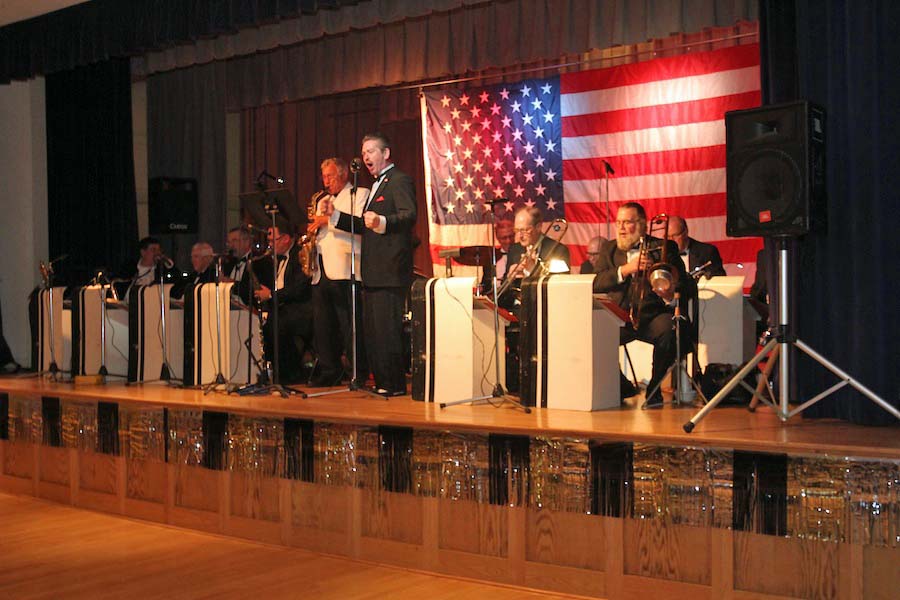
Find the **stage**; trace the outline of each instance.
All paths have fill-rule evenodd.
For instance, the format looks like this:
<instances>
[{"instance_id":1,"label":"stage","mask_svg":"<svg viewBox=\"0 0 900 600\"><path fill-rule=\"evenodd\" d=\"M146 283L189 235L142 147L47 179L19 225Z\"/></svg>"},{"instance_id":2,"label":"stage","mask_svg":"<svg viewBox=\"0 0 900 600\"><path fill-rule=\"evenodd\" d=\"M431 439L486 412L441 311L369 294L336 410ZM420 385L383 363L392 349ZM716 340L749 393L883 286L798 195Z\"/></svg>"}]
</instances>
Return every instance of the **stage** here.
<instances>
[{"instance_id":1,"label":"stage","mask_svg":"<svg viewBox=\"0 0 900 600\"><path fill-rule=\"evenodd\" d=\"M33 378L0 377L0 489L115 514L443 574L595 597L625 598L649 594L653 597L887 597L900 587L897 565L900 558L900 427L865 428L837 421L795 419L785 424L765 409L717 408L689 435L681 429L696 408L618 409L590 413L537 408L529 415L508 405L440 407L402 397L387 400L351 391L318 398L225 395L153 384L127 387L119 383L80 387Z\"/></svg>"}]
</instances>

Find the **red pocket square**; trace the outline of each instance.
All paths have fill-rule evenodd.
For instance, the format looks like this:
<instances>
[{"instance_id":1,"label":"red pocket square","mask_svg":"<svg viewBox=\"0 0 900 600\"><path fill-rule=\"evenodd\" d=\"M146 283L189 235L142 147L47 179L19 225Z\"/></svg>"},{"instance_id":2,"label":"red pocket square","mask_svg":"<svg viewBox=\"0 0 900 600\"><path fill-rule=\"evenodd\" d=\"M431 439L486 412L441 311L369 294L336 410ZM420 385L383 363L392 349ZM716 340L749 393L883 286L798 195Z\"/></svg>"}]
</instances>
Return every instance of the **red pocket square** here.
<instances>
[{"instance_id":1,"label":"red pocket square","mask_svg":"<svg viewBox=\"0 0 900 600\"><path fill-rule=\"evenodd\" d=\"M383 202L384 200L384 196L380 196L375 199L375 202Z\"/></svg>"}]
</instances>

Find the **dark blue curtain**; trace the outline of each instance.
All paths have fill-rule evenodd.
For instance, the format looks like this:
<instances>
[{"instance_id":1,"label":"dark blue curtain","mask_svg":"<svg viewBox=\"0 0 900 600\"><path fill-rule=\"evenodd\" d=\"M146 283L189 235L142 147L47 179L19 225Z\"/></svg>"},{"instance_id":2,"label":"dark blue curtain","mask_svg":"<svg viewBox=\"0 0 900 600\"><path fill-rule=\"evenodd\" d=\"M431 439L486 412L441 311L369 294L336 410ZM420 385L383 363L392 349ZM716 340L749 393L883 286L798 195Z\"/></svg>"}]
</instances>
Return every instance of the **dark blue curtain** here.
<instances>
[{"instance_id":1,"label":"dark blue curtain","mask_svg":"<svg viewBox=\"0 0 900 600\"><path fill-rule=\"evenodd\" d=\"M761 40L763 47L763 85L768 102L805 98L824 106L827 112L827 231L813 232L797 242L797 268L799 280L794 299L798 336L822 355L896 408L900 405L900 282L895 264L900 246L896 216L900 201L900 161L896 145L900 135L900 80L897 76L897 59L900 55L900 3L889 0L862 2L831 0L761 1ZM835 417L863 424L896 424L896 419L854 389L847 387L806 411L806 417ZM797 398L808 399L837 381L836 377L803 355L796 359L798 391Z\"/></svg>"},{"instance_id":2,"label":"dark blue curtain","mask_svg":"<svg viewBox=\"0 0 900 600\"><path fill-rule=\"evenodd\" d=\"M46 77L47 162L49 249L52 257L67 253L70 258L57 264L57 282L68 285L86 284L96 268L105 267L116 271L124 260L136 260L137 218L134 173L131 110L131 85L128 59L119 59L59 73Z\"/></svg>"},{"instance_id":3,"label":"dark blue curtain","mask_svg":"<svg viewBox=\"0 0 900 600\"><path fill-rule=\"evenodd\" d=\"M0 28L0 83L73 68L117 57L126 57L204 38L235 32L242 28L254 26L357 3L361 0L91 0L65 9Z\"/></svg>"}]
</instances>

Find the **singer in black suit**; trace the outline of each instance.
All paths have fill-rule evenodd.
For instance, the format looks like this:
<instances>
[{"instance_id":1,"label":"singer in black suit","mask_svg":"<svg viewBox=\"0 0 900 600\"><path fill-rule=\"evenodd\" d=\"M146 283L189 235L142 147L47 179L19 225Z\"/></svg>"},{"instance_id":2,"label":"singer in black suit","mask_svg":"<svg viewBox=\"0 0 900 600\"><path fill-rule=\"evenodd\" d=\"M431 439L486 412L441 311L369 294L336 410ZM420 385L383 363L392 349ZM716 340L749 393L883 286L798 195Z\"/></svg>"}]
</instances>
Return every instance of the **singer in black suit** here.
<instances>
[{"instance_id":1,"label":"singer in black suit","mask_svg":"<svg viewBox=\"0 0 900 600\"><path fill-rule=\"evenodd\" d=\"M334 209L333 204L325 202L321 206L324 215L329 215L329 223L345 231L353 230L361 234L361 277L363 289L363 325L365 333L366 353L375 378L376 392L386 396L406 394L405 369L402 336L403 314L408 293L413 277L413 241L412 232L416 218L415 190L411 177L396 168L391 160L390 142L383 134L374 133L364 136L362 144L362 159L370 174L375 178L361 217L352 216Z\"/></svg>"},{"instance_id":2,"label":"singer in black suit","mask_svg":"<svg viewBox=\"0 0 900 600\"><path fill-rule=\"evenodd\" d=\"M632 285L636 273L641 269L647 270L652 264L660 262L662 246L666 244L666 262L678 276L677 290L684 299L697 293L695 282L686 272L674 242L648 236L649 255L644 257L644 264L639 264L638 248L642 237L646 236L648 231L645 209L638 203L628 202L619 208L616 222L617 238L600 244L597 272L594 283L594 292L605 293L625 311L630 311L634 302L636 323L627 324L620 329L620 345L638 339L653 344L652 374L647 391L656 390L654 397L646 399L651 403L661 403L661 395L658 385L675 359L676 349L676 339L672 318L674 314L674 291L661 297L652 290L646 277ZM689 326L681 326L682 348L690 348ZM623 398L637 393L622 374Z\"/></svg>"},{"instance_id":3,"label":"singer in black suit","mask_svg":"<svg viewBox=\"0 0 900 600\"><path fill-rule=\"evenodd\" d=\"M269 240L277 256L278 268L274 274L271 257L259 261L253 266L261 287L255 293L264 310L269 312L263 331L267 360L274 361L274 321L272 311L273 289L277 289L278 301L279 381L275 382L286 385L303 381L303 356L312 339L312 315L310 279L303 271L298 257L300 246L296 244L292 226L286 220L278 219L276 227L268 230Z\"/></svg>"},{"instance_id":4,"label":"singer in black suit","mask_svg":"<svg viewBox=\"0 0 900 600\"><path fill-rule=\"evenodd\" d=\"M726 275L722 259L718 250L714 245L698 241L688 235L688 227L686 221L681 216L671 216L669 226L668 239L673 241L678 245L678 249L686 270L690 272L704 265L708 262L711 263L701 271L706 278Z\"/></svg>"}]
</instances>

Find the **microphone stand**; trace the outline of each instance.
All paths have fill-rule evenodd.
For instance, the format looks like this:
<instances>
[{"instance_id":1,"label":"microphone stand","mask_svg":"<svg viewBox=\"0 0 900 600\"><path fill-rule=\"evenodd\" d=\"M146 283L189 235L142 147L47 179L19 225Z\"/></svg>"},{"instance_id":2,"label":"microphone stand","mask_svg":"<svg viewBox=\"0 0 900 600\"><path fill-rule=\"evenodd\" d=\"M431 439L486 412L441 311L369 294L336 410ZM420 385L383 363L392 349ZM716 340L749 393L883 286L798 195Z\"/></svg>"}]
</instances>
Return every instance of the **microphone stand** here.
<instances>
[{"instance_id":1,"label":"microphone stand","mask_svg":"<svg viewBox=\"0 0 900 600\"><path fill-rule=\"evenodd\" d=\"M209 393L215 390L221 386L225 386L225 390L228 391L230 384L230 372L229 379L225 378L222 371L223 358L222 347L222 325L220 284L221 272L221 263L222 255L220 254L215 257L215 289L216 323L217 371L214 381L204 386L204 395Z\"/></svg>"},{"instance_id":2,"label":"microphone stand","mask_svg":"<svg viewBox=\"0 0 900 600\"><path fill-rule=\"evenodd\" d=\"M499 356L499 318L498 291L496 274L497 254L494 227L494 214L492 205L490 226L491 236L491 251L493 314L494 336L494 350L495 384L490 394L483 395L455 401L439 403L439 407L443 410L448 407L463 404L475 405L480 404L489 404L496 408L509 404L527 414L532 412L531 408L523 405L520 401L510 396L501 384ZM492 400L501 400L495 404ZM508 264L507 274L511 268ZM494 203L500 202L498 198Z\"/></svg>"},{"instance_id":3,"label":"microphone stand","mask_svg":"<svg viewBox=\"0 0 900 600\"><path fill-rule=\"evenodd\" d=\"M55 355L55 342L53 308L53 289L52 278L54 274L53 264L67 258L67 253L45 263L43 261L39 262L44 289L37 291L38 317L42 334L43 330L43 321L40 317L44 305L42 292L46 290L48 298L48 309L47 313L50 329L49 340L50 362L46 370L41 370L43 365L42 352L38 356L40 364L31 366L36 370L29 375L36 377L49 374L52 381L60 381L60 373L65 373L58 366ZM38 347L43 347L43 335L39 335Z\"/></svg>"},{"instance_id":4,"label":"microphone stand","mask_svg":"<svg viewBox=\"0 0 900 600\"><path fill-rule=\"evenodd\" d=\"M609 175L614 173L611 167L607 161L603 160L605 187L605 201L607 212L607 239L613 239L611 232L611 227L612 217L610 204L609 185Z\"/></svg>"},{"instance_id":5,"label":"microphone stand","mask_svg":"<svg viewBox=\"0 0 900 600\"><path fill-rule=\"evenodd\" d=\"M278 256L275 246L274 232L277 228L276 217L279 212L277 200L266 200L264 208L266 213L270 215L273 234L272 247L272 255L273 277L270 302L272 306L270 313L270 317L272 321L272 347L273 351L272 364L272 377L269 383L267 375L263 375L264 370L260 370L259 383L251 385L249 384L238 390L239 395L266 395L275 392L286 398L292 395L299 395L303 398L307 397L306 393L280 384L279 373L279 356L278 307L278 290L277 286L278 270ZM251 267L248 260L248 268L253 268ZM290 260L289 256L284 260Z\"/></svg>"},{"instance_id":6,"label":"microphone stand","mask_svg":"<svg viewBox=\"0 0 900 600\"><path fill-rule=\"evenodd\" d=\"M98 274L97 282L100 287L100 310L101 314L100 333L101 340L100 355L100 360L101 364L98 371L98 375L103 378L104 382L108 374L106 363L106 320L107 316L106 297L106 288Z\"/></svg>"},{"instance_id":7,"label":"microphone stand","mask_svg":"<svg viewBox=\"0 0 900 600\"><path fill-rule=\"evenodd\" d=\"M351 321L351 379L346 389L332 390L309 394L306 397L316 397L349 391L360 391L374 397L382 398L383 397L368 389L359 381L357 348L358 344L357 317L357 290L358 282L356 276L356 255L355 210L358 185L358 168L351 162L351 171L353 175L353 183L350 193L351 197L350 208L350 243L351 247L350 258ZM387 402L387 396L383 398Z\"/></svg>"},{"instance_id":8,"label":"microphone stand","mask_svg":"<svg viewBox=\"0 0 900 600\"><path fill-rule=\"evenodd\" d=\"M675 362L670 368L674 389L674 394L672 402L673 406L681 404L680 398L682 379L682 375L687 379L705 405L708 401L698 383L688 375L686 365L682 359L681 328L682 322L687 322L686 318L681 314L681 294L677 290L674 294L675 308L672 319L675 330L676 346ZM652 390L648 390L641 408L645 409L662 406L661 402L651 404L649 400L662 385L665 376L656 383Z\"/></svg>"}]
</instances>

